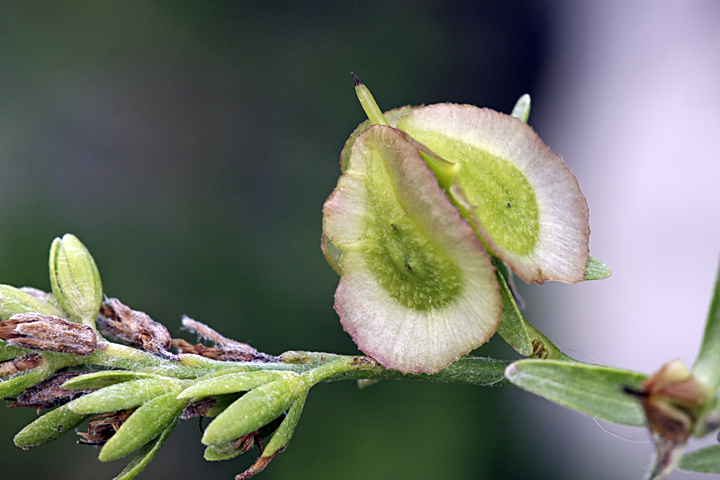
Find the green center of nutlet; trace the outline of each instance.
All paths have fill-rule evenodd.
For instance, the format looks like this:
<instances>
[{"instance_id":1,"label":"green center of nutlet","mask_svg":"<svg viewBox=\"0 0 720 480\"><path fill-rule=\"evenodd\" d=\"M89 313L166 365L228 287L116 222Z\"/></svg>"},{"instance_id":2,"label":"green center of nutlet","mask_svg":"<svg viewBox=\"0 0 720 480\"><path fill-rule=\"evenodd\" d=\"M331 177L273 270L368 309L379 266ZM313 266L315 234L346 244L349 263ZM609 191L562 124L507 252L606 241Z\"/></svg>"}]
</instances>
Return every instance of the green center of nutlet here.
<instances>
[{"instance_id":1,"label":"green center of nutlet","mask_svg":"<svg viewBox=\"0 0 720 480\"><path fill-rule=\"evenodd\" d=\"M467 143L425 131L411 131L413 138L432 149L437 155L451 162L462 162L457 178L469 202L477 207L474 212L482 226L496 243L508 251L520 255L530 254L534 249L539 236L539 213L536 197L533 189L521 171L509 161Z\"/></svg>"},{"instance_id":2,"label":"green center of nutlet","mask_svg":"<svg viewBox=\"0 0 720 480\"><path fill-rule=\"evenodd\" d=\"M477 207L475 213L481 224L498 245L511 252L522 255L531 253L535 248L539 234L539 215L537 201L534 191L525 177L511 162L467 145L468 154L474 159L462 163L458 176L459 182L470 202Z\"/></svg>"},{"instance_id":3,"label":"green center of nutlet","mask_svg":"<svg viewBox=\"0 0 720 480\"><path fill-rule=\"evenodd\" d=\"M365 227L365 261L370 270L387 292L404 306L416 310L425 310L442 307L452 302L461 293L462 275L457 264L451 260L443 250L434 244L427 234L405 211L399 204L395 195L395 190L386 173L372 170L385 170L381 165L374 165L365 175L369 210Z\"/></svg>"}]
</instances>

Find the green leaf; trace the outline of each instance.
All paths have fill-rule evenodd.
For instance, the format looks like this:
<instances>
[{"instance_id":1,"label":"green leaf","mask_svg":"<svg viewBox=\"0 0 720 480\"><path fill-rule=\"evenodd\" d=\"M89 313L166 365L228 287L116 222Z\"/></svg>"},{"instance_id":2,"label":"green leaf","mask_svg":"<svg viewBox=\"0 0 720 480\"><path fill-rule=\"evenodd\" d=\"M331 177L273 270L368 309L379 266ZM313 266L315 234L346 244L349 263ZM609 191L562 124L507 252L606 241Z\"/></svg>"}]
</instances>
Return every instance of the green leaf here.
<instances>
[{"instance_id":1,"label":"green leaf","mask_svg":"<svg viewBox=\"0 0 720 480\"><path fill-rule=\"evenodd\" d=\"M134 372L122 370L107 370L90 373L72 378L63 384L63 388L70 390L89 389L101 389L116 384L122 383L133 380L161 378L154 374L138 372Z\"/></svg>"},{"instance_id":2,"label":"green leaf","mask_svg":"<svg viewBox=\"0 0 720 480\"><path fill-rule=\"evenodd\" d=\"M12 397L26 389L48 378L52 375L53 371L44 369L35 369L19 374L4 381L0 381L0 399L10 397Z\"/></svg>"},{"instance_id":3,"label":"green leaf","mask_svg":"<svg viewBox=\"0 0 720 480\"><path fill-rule=\"evenodd\" d=\"M21 349L10 345L4 340L0 340L0 362L16 358L20 356L24 353L28 352L28 350Z\"/></svg>"},{"instance_id":4,"label":"green leaf","mask_svg":"<svg viewBox=\"0 0 720 480\"><path fill-rule=\"evenodd\" d=\"M517 101L510 115L521 120L526 123L527 123L529 117L531 106L531 98L529 94L523 94Z\"/></svg>"},{"instance_id":5,"label":"green leaf","mask_svg":"<svg viewBox=\"0 0 720 480\"><path fill-rule=\"evenodd\" d=\"M299 397L288 411L286 416L264 449L261 456L266 458L271 457L288 445L293 435L299 421L307 396L307 390Z\"/></svg>"},{"instance_id":6,"label":"green leaf","mask_svg":"<svg viewBox=\"0 0 720 480\"><path fill-rule=\"evenodd\" d=\"M235 373L221 376L199 381L181 392L177 398L194 399L200 399L205 397L233 393L250 390L264 384L283 378L287 375L282 372L261 371L251 372Z\"/></svg>"},{"instance_id":7,"label":"green leaf","mask_svg":"<svg viewBox=\"0 0 720 480\"><path fill-rule=\"evenodd\" d=\"M173 392L176 396L183 383L175 379L159 377L160 378L141 379L113 385L107 387L74 400L69 405L72 410L77 413L99 413L110 412L137 407L159 396Z\"/></svg>"},{"instance_id":8,"label":"green leaf","mask_svg":"<svg viewBox=\"0 0 720 480\"><path fill-rule=\"evenodd\" d=\"M177 417L157 438L143 446L133 458L123 471L112 480L130 480L136 476L145 469L152 460L174 429L178 422Z\"/></svg>"},{"instance_id":9,"label":"green leaf","mask_svg":"<svg viewBox=\"0 0 720 480\"><path fill-rule=\"evenodd\" d=\"M144 404L133 413L103 447L99 455L99 459L104 462L119 459L142 447L164 431L176 421L187 404L187 400L177 400L177 392L172 392L155 398Z\"/></svg>"},{"instance_id":10,"label":"green leaf","mask_svg":"<svg viewBox=\"0 0 720 480\"><path fill-rule=\"evenodd\" d=\"M0 321L7 320L14 315L20 313L37 313L61 317L65 316L64 312L57 308L51 304L39 299L28 293L14 287L7 285L0 285Z\"/></svg>"},{"instance_id":11,"label":"green leaf","mask_svg":"<svg viewBox=\"0 0 720 480\"><path fill-rule=\"evenodd\" d=\"M207 446L204 452L204 460L212 462L229 460L238 456L244 453L241 449L234 448L235 442L232 441L225 444L213 445Z\"/></svg>"},{"instance_id":12,"label":"green leaf","mask_svg":"<svg viewBox=\"0 0 720 480\"><path fill-rule=\"evenodd\" d=\"M25 427L15 436L14 441L15 445L22 448L27 448L34 447L53 440L65 433L72 430L90 416L86 414L78 414L72 411L67 405L63 405L43 415Z\"/></svg>"},{"instance_id":13,"label":"green leaf","mask_svg":"<svg viewBox=\"0 0 720 480\"><path fill-rule=\"evenodd\" d=\"M584 280L588 281L591 280L601 280L610 277L612 273L611 269L607 265L600 261L590 256L588 261L584 275Z\"/></svg>"},{"instance_id":14,"label":"green leaf","mask_svg":"<svg viewBox=\"0 0 720 480\"><path fill-rule=\"evenodd\" d=\"M448 191L454 202L469 219L491 251L527 282L553 280L571 283L582 281L588 259L589 217L587 202L576 179L559 156L552 152L529 126L516 118L497 112L468 105L438 104L418 108L398 120L398 127L446 161L458 165L458 173ZM439 172L433 163L427 163L440 179L446 175L445 167Z\"/></svg>"},{"instance_id":15,"label":"green leaf","mask_svg":"<svg viewBox=\"0 0 720 480\"><path fill-rule=\"evenodd\" d=\"M262 385L245 394L219 415L208 426L202 439L202 443L206 445L213 445L226 443L250 433L269 423L286 411L305 390L305 384L297 374L289 375L284 379Z\"/></svg>"},{"instance_id":16,"label":"green leaf","mask_svg":"<svg viewBox=\"0 0 720 480\"><path fill-rule=\"evenodd\" d=\"M703 473L720 473L720 445L712 445L712 446L689 452L683 455L678 466L680 469Z\"/></svg>"},{"instance_id":17,"label":"green leaf","mask_svg":"<svg viewBox=\"0 0 720 480\"><path fill-rule=\"evenodd\" d=\"M709 311L702 343L698 357L692 369L693 376L705 385L709 391L715 391L720 383L720 268L716 280L714 292Z\"/></svg>"},{"instance_id":18,"label":"green leaf","mask_svg":"<svg viewBox=\"0 0 720 480\"><path fill-rule=\"evenodd\" d=\"M341 280L336 293L336 308L344 328L352 337L360 349L386 367L408 373L434 373L485 342L496 331L501 307L491 261L481 242L450 201L421 156L425 148L409 140L406 135L391 127L376 125L368 128L355 140L348 167L324 207L324 234L343 252L339 262Z\"/></svg>"},{"instance_id":19,"label":"green leaf","mask_svg":"<svg viewBox=\"0 0 720 480\"><path fill-rule=\"evenodd\" d=\"M552 360L522 360L509 365L505 374L509 381L517 386L559 404L611 422L634 426L646 426L645 415L637 399L624 392L625 387L640 389L642 381L646 380L647 376L639 373L602 366Z\"/></svg>"},{"instance_id":20,"label":"green leaf","mask_svg":"<svg viewBox=\"0 0 720 480\"><path fill-rule=\"evenodd\" d=\"M514 299L506 280L499 269L495 272L500 286L500 292L503 305L500 324L497 331L505 340L509 344L521 355L543 359L572 360L559 349L543 334L532 325L521 312Z\"/></svg>"}]
</instances>

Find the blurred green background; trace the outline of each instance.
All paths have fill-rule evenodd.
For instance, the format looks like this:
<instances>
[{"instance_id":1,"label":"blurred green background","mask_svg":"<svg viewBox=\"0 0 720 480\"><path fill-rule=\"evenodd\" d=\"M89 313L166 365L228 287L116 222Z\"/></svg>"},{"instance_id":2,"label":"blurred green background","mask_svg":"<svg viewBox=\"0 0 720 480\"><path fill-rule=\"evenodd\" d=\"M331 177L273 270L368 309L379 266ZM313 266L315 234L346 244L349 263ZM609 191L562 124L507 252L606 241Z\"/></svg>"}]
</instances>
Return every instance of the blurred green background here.
<instances>
[{"instance_id":1,"label":"blurred green background","mask_svg":"<svg viewBox=\"0 0 720 480\"><path fill-rule=\"evenodd\" d=\"M106 292L168 326L173 335L195 340L178 329L183 313L209 324L226 335L270 353L301 349L353 354L358 351L331 308L338 279L320 254L321 208L339 176L339 154L345 139L365 117L354 95L351 70L369 85L382 108L444 101L475 104L508 112L519 95L535 91L545 64L554 6L541 1L466 2L420 1L206 2L200 1L95 2L9 1L0 6L0 283L48 289L46 254L53 238L72 231L89 247L99 265ZM544 435L533 431L521 402L528 397L511 390L389 381L361 391L348 381L314 388L291 446L262 475L262 479L473 478L572 478L556 460L537 453ZM3 479L111 479L125 463L99 464L95 448L74 445L73 435L25 453L12 446L12 436L37 415L33 411L0 410L0 453ZM254 460L257 450L231 462L206 464L197 423L182 424L141 478L232 478ZM477 353L513 358L509 349L493 341Z\"/></svg>"}]
</instances>

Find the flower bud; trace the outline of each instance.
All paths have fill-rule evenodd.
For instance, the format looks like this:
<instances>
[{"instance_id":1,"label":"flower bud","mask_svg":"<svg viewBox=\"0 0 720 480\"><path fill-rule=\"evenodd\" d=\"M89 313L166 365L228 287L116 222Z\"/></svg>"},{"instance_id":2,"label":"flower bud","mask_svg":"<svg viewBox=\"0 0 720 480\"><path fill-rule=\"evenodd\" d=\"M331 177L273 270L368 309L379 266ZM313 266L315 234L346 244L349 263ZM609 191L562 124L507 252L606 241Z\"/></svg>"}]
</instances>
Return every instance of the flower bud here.
<instances>
[{"instance_id":1,"label":"flower bud","mask_svg":"<svg viewBox=\"0 0 720 480\"><path fill-rule=\"evenodd\" d=\"M102 302L102 285L97 267L87 248L74 235L66 234L62 239L56 238L51 245L49 266L52 289L56 299L65 311L75 320L94 328L94 323Z\"/></svg>"},{"instance_id":2,"label":"flower bud","mask_svg":"<svg viewBox=\"0 0 720 480\"><path fill-rule=\"evenodd\" d=\"M97 340L95 332L92 328L53 316L34 313L15 314L8 320L0 322L0 339L5 340L12 346L40 351L50 351L83 355L88 355L94 352L97 345Z\"/></svg>"},{"instance_id":3,"label":"flower bud","mask_svg":"<svg viewBox=\"0 0 720 480\"><path fill-rule=\"evenodd\" d=\"M676 359L663 366L659 371L642 383L643 390L637 391L626 388L627 392L637 397L646 413L648 425L652 433L672 442L684 443L692 432L700 409L709 395L703 385L692 376L687 368L680 360Z\"/></svg>"}]
</instances>

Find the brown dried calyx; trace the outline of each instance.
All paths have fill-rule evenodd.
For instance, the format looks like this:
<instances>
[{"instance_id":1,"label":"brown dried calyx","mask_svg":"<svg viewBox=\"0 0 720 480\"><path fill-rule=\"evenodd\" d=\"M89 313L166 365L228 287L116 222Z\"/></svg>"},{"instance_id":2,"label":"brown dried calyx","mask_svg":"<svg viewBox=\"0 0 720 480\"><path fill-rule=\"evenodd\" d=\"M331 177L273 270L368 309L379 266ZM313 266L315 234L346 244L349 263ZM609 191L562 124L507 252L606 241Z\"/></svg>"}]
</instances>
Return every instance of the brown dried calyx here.
<instances>
[{"instance_id":1,"label":"brown dried calyx","mask_svg":"<svg viewBox=\"0 0 720 480\"><path fill-rule=\"evenodd\" d=\"M0 377L10 376L22 371L34 369L42 364L42 356L39 354L28 354L13 360L7 361L1 364L0 365Z\"/></svg>"},{"instance_id":2,"label":"brown dried calyx","mask_svg":"<svg viewBox=\"0 0 720 480\"><path fill-rule=\"evenodd\" d=\"M39 383L27 389L20 394L15 402L11 403L8 407L36 407L38 415L43 408L49 408L65 404L74 399L87 393L95 391L97 389L66 390L61 386L68 380L79 375L90 373L92 371L78 371L58 374Z\"/></svg>"},{"instance_id":3,"label":"brown dried calyx","mask_svg":"<svg viewBox=\"0 0 720 480\"><path fill-rule=\"evenodd\" d=\"M96 321L100 328L105 331L130 345L139 347L150 353L168 357L171 344L171 337L166 327L155 321L144 312L133 310L114 298L104 300Z\"/></svg>"},{"instance_id":4,"label":"brown dried calyx","mask_svg":"<svg viewBox=\"0 0 720 480\"><path fill-rule=\"evenodd\" d=\"M646 413L648 425L652 433L672 442L677 443L684 443L692 433L699 409L707 398L708 394L704 386L693 377L685 365L680 360L676 359L663 366L659 371L642 383L642 390L637 391L629 388L624 389L629 393L637 397Z\"/></svg>"},{"instance_id":5,"label":"brown dried calyx","mask_svg":"<svg viewBox=\"0 0 720 480\"><path fill-rule=\"evenodd\" d=\"M215 347L207 347L201 344L192 344L182 339L173 339L172 344L177 348L180 353L187 354L194 354L220 361L257 362L280 362L281 358L260 352L246 343L239 342L225 337L203 323L194 320L188 317L184 317L182 321L184 328L197 334L204 339L209 340L215 343Z\"/></svg>"},{"instance_id":6,"label":"brown dried calyx","mask_svg":"<svg viewBox=\"0 0 720 480\"><path fill-rule=\"evenodd\" d=\"M50 351L83 355L89 355L96 349L97 345L96 333L91 327L53 316L36 313L23 313L13 315L10 319L0 322L0 339L5 340L12 346L40 351Z\"/></svg>"},{"instance_id":7,"label":"brown dried calyx","mask_svg":"<svg viewBox=\"0 0 720 480\"><path fill-rule=\"evenodd\" d=\"M129 409L103 414L93 418L88 425L88 432L76 432L83 438L76 443L88 445L104 445L115 433L131 415L135 409Z\"/></svg>"}]
</instances>

